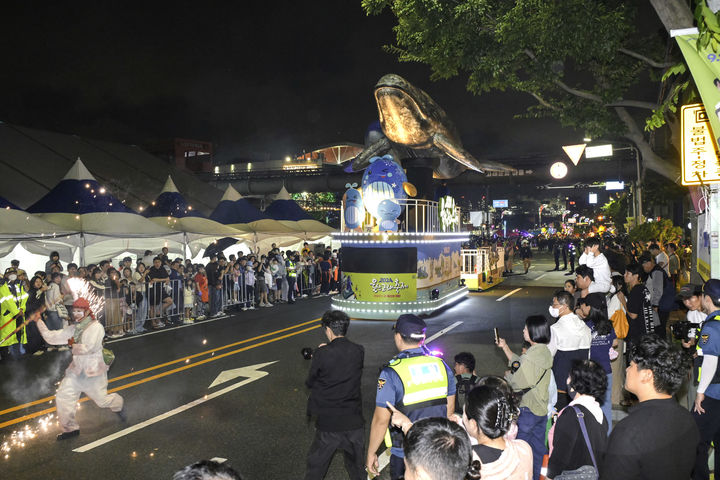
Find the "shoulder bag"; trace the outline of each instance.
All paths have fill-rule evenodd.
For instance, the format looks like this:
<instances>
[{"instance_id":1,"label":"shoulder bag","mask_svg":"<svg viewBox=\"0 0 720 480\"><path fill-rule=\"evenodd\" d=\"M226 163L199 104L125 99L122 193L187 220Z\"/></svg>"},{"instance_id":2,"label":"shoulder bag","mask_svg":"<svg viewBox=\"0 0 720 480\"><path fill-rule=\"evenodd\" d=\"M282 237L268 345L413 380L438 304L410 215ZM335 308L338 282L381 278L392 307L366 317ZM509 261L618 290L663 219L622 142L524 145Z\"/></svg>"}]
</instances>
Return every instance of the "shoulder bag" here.
<instances>
[{"instance_id":1,"label":"shoulder bag","mask_svg":"<svg viewBox=\"0 0 720 480\"><path fill-rule=\"evenodd\" d=\"M572 405L572 407L575 411L584 439L594 465L585 465L577 469L570 471L564 471L559 475L555 476L553 480L595 480L599 479L599 472L594 454L587 431L584 419L584 415L577 406Z\"/></svg>"}]
</instances>

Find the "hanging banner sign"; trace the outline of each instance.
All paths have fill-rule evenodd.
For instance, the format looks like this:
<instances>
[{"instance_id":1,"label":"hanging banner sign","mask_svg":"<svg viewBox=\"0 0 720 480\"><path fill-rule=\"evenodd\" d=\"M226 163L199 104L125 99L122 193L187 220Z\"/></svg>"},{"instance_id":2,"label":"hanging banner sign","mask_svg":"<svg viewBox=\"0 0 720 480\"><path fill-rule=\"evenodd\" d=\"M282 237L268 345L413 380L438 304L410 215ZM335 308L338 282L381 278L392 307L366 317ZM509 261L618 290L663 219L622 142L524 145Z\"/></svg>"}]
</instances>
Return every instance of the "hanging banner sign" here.
<instances>
[{"instance_id":1,"label":"hanging banner sign","mask_svg":"<svg viewBox=\"0 0 720 480\"><path fill-rule=\"evenodd\" d=\"M676 39L690 70L704 105L688 105L681 110L683 123L682 134L682 160L683 164L682 181L683 185L696 185L714 183L720 183L720 160L717 154L717 140L720 130L720 55L708 48L699 46L697 29L670 32Z\"/></svg>"}]
</instances>

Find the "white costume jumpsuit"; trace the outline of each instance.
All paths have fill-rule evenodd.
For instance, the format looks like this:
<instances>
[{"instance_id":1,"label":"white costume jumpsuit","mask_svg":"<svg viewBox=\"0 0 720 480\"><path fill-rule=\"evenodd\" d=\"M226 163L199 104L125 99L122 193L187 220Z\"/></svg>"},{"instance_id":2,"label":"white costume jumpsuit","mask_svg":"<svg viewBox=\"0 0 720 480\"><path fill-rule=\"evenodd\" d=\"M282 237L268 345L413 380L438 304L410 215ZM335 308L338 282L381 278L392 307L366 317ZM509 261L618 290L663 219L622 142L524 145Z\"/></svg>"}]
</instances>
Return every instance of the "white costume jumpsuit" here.
<instances>
[{"instance_id":1,"label":"white costume jumpsuit","mask_svg":"<svg viewBox=\"0 0 720 480\"><path fill-rule=\"evenodd\" d=\"M79 426L75 419L76 407L80 396L83 392L101 408L110 408L114 413L122 410L124 401L122 397L115 393L107 395L107 373L108 367L104 361L102 353L102 341L105 334L103 326L97 320L91 320L81 335L72 346L72 352L73 358L56 393L56 404L59 421L64 433L78 430ZM54 345L67 345L69 339L75 335L77 324L72 324L61 330L49 330L43 321L39 319L37 323L38 329L47 343Z\"/></svg>"}]
</instances>

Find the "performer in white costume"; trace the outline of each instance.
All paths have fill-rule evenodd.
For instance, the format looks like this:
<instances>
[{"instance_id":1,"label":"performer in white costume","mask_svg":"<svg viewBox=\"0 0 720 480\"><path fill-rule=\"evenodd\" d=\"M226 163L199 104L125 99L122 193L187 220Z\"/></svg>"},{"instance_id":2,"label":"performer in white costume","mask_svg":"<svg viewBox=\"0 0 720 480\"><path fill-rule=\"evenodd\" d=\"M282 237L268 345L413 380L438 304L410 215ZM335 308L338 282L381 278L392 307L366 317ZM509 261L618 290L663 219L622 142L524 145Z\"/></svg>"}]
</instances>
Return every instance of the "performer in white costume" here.
<instances>
[{"instance_id":1,"label":"performer in white costume","mask_svg":"<svg viewBox=\"0 0 720 480\"><path fill-rule=\"evenodd\" d=\"M71 345L73 358L56 393L56 406L62 433L57 436L58 441L79 435L79 426L75 419L77 403L82 392L102 408L108 408L117 414L122 422L127 422L123 398L115 393L107 394L107 376L108 366L104 358L102 342L105 334L104 328L95 318L88 301L82 297L73 302L71 318L75 321L61 330L49 330L41 319L36 319L39 332L48 344L57 345Z\"/></svg>"}]
</instances>

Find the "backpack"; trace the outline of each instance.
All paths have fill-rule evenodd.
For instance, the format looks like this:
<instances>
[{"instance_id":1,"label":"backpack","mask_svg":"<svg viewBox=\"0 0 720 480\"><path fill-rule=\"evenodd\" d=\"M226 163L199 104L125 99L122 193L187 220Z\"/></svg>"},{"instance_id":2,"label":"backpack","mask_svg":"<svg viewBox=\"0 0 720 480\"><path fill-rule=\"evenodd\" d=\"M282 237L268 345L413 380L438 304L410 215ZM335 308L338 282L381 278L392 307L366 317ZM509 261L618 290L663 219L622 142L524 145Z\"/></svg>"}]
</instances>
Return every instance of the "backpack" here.
<instances>
[{"instance_id":1,"label":"backpack","mask_svg":"<svg viewBox=\"0 0 720 480\"><path fill-rule=\"evenodd\" d=\"M461 413L463 412L464 407L467 395L470 391L477 383L479 379L476 375L472 374L470 378L464 378L460 375L456 375L457 386L456 393L456 412Z\"/></svg>"},{"instance_id":2,"label":"backpack","mask_svg":"<svg viewBox=\"0 0 720 480\"><path fill-rule=\"evenodd\" d=\"M676 305L676 293L675 286L672 280L665 271L665 270L657 266L655 270L661 272L663 279L663 292L659 302L658 311L669 312L675 309Z\"/></svg>"}]
</instances>

